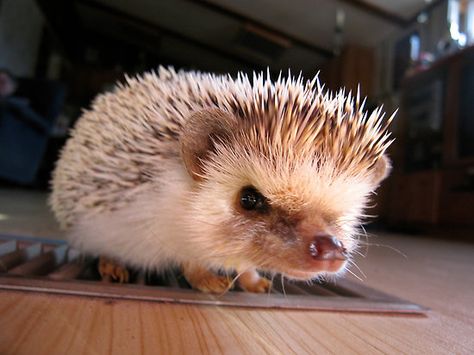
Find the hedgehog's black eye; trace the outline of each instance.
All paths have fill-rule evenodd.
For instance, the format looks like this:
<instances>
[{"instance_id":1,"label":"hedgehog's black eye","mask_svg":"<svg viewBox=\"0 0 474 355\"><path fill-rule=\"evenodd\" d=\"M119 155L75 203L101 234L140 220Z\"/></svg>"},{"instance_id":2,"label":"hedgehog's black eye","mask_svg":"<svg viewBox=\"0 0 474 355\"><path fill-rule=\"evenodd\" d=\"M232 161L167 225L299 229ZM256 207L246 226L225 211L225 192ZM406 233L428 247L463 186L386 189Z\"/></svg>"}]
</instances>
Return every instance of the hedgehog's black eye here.
<instances>
[{"instance_id":1,"label":"hedgehog's black eye","mask_svg":"<svg viewBox=\"0 0 474 355\"><path fill-rule=\"evenodd\" d=\"M251 186L245 187L241 190L240 197L240 204L244 209L249 211L253 210L263 212L269 207L265 198L258 190Z\"/></svg>"}]
</instances>

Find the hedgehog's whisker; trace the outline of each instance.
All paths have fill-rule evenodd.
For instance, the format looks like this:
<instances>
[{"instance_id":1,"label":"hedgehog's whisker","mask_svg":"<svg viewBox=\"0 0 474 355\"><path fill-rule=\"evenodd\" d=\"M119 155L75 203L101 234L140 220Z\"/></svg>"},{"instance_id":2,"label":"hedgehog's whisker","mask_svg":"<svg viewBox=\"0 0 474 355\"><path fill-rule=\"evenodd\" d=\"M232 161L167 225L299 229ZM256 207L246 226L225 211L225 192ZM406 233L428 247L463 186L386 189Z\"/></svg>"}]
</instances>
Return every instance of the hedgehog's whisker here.
<instances>
[{"instance_id":1,"label":"hedgehog's whisker","mask_svg":"<svg viewBox=\"0 0 474 355\"><path fill-rule=\"evenodd\" d=\"M357 250L353 250L352 252L359 255L360 256L364 258L366 257L366 254L364 254Z\"/></svg>"},{"instance_id":2,"label":"hedgehog's whisker","mask_svg":"<svg viewBox=\"0 0 474 355\"><path fill-rule=\"evenodd\" d=\"M250 269L246 269L244 270L239 273L237 273L237 274L232 280L227 288L224 292L225 293L229 291L235 284L235 283L241 275L248 271Z\"/></svg>"},{"instance_id":3,"label":"hedgehog's whisker","mask_svg":"<svg viewBox=\"0 0 474 355\"><path fill-rule=\"evenodd\" d=\"M365 237L366 243L365 241L366 245L366 249L365 252L367 255L368 251L368 247L367 243L369 243L368 239L368 235L366 230L362 224L360 224L360 227L363 232L363 236Z\"/></svg>"},{"instance_id":4,"label":"hedgehog's whisker","mask_svg":"<svg viewBox=\"0 0 474 355\"><path fill-rule=\"evenodd\" d=\"M348 262L356 268L358 269L358 270L364 278L367 278L366 274L365 274L362 270L357 264L357 263L352 260L348 260Z\"/></svg>"},{"instance_id":5,"label":"hedgehog's whisker","mask_svg":"<svg viewBox=\"0 0 474 355\"><path fill-rule=\"evenodd\" d=\"M387 248L396 252L405 258L408 258L408 256L404 253L398 249L392 246L383 244L371 243L368 242L363 245L365 245L373 247L382 247Z\"/></svg>"},{"instance_id":6,"label":"hedgehog's whisker","mask_svg":"<svg viewBox=\"0 0 474 355\"><path fill-rule=\"evenodd\" d=\"M360 281L363 282L363 280L357 275L348 268L346 270L352 275Z\"/></svg>"},{"instance_id":7,"label":"hedgehog's whisker","mask_svg":"<svg viewBox=\"0 0 474 355\"><path fill-rule=\"evenodd\" d=\"M281 275L281 284L283 293L286 298L286 292L284 284L284 276L283 274L279 274Z\"/></svg>"}]
</instances>

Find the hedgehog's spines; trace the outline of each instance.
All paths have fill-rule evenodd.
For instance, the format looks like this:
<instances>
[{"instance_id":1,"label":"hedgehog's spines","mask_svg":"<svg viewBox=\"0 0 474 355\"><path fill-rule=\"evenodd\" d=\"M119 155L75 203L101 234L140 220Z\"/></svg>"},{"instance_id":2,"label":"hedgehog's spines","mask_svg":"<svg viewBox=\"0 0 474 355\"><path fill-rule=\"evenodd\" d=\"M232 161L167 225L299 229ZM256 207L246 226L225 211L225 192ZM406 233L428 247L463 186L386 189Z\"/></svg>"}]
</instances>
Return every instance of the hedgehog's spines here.
<instances>
[{"instance_id":1,"label":"hedgehog's spines","mask_svg":"<svg viewBox=\"0 0 474 355\"><path fill-rule=\"evenodd\" d=\"M195 72L176 71L171 67L159 67L154 71L136 77L125 76L124 82L117 84L113 93L104 94L95 99L90 110L83 111L83 116L72 132L72 138L61 155L61 160L67 161L55 176L56 184L67 185L71 176L83 176L84 180L77 179L78 191L85 196L84 201L100 205L103 201L103 194L113 196L121 191L122 185L146 181L159 172L162 160L169 156L174 159L179 156L178 144L186 121L192 113L205 109L219 109L235 116L237 126L232 132L236 139L231 154L246 154L250 151L264 157L299 161L319 159L330 161L337 171L363 172L384 153L393 140L388 132L388 128L395 115L396 111L386 120L380 106L369 115L364 109L367 98L361 99L360 87L354 92L326 90L319 78L319 72L310 80L304 82L301 73L295 78L288 69L288 77L281 70L276 81L272 82L270 68L265 72L246 74L240 71L234 80L230 75L220 76ZM66 193L63 202L65 211L74 210L73 201L79 199ZM101 195L94 196L81 186L89 187L96 183L101 185ZM115 177L103 187L104 173ZM121 184L116 181L116 175L122 179ZM93 147L87 147L92 141Z\"/></svg>"}]
</instances>

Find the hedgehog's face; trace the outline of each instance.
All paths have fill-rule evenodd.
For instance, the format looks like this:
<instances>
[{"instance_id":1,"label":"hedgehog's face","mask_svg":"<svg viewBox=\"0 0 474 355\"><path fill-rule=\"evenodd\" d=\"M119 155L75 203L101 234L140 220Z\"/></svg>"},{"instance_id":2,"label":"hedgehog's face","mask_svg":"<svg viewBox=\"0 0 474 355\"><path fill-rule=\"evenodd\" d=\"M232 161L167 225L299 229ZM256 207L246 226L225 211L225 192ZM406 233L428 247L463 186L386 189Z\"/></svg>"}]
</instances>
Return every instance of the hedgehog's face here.
<instances>
[{"instance_id":1,"label":"hedgehog's face","mask_svg":"<svg viewBox=\"0 0 474 355\"><path fill-rule=\"evenodd\" d=\"M207 233L206 238L199 238L203 249L211 250L216 263L238 268L254 267L267 271L281 273L294 279L311 279L323 273L335 273L343 270L351 255L357 246L355 234L368 197L385 175L387 160L383 158L369 170L363 173L339 171L331 159L314 154L311 158L294 156L290 159L284 150L269 156L247 144L242 136L217 134L209 120L205 126L213 132L200 140L183 141L183 157L189 172L194 176L197 183L192 202L194 217L193 225L202 233ZM212 122L219 122L219 129L225 126L221 113L205 113ZM202 142L209 143L212 136L217 138L210 153L208 146L204 147L206 154L202 154ZM199 132L199 123L193 122L193 132ZM199 122L206 120L201 116Z\"/></svg>"}]
</instances>

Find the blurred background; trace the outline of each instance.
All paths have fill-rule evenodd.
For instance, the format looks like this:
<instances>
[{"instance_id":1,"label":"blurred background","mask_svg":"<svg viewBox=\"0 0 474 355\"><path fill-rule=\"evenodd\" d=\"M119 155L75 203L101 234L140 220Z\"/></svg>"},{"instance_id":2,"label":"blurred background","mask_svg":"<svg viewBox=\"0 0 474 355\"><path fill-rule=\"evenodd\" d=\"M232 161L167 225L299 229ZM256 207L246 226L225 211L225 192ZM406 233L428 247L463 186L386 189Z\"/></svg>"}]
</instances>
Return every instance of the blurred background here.
<instances>
[{"instance_id":1,"label":"blurred background","mask_svg":"<svg viewBox=\"0 0 474 355\"><path fill-rule=\"evenodd\" d=\"M158 1L154 0L0 0L0 232L43 234L50 237L60 234L45 203L50 176L59 152L81 112L98 93L108 90L127 73L131 75L154 69L161 65L235 75L240 71L268 70L276 77L281 70L311 78L317 73L330 89L346 88L355 90L360 82L362 94L368 96L369 110L382 104L389 114L400 108L393 130L397 139L389 152L394 164L393 174L378 191L376 205L370 213L376 215L373 226L411 233L427 232L449 238L473 239L474 215L474 48L474 0L239 0Z\"/></svg>"}]
</instances>

